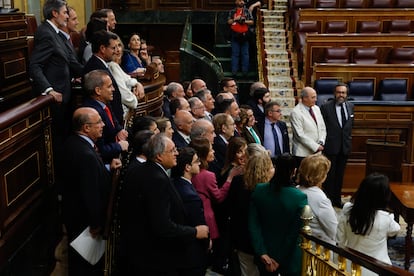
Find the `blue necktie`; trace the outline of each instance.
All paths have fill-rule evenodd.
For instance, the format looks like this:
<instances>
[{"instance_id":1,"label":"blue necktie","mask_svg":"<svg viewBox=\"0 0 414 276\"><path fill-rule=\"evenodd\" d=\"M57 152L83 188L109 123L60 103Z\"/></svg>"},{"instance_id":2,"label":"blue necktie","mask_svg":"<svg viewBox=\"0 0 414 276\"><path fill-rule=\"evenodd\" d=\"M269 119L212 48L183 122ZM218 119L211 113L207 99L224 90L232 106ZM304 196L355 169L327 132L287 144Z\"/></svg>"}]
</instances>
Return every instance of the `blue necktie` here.
<instances>
[{"instance_id":1,"label":"blue necktie","mask_svg":"<svg viewBox=\"0 0 414 276\"><path fill-rule=\"evenodd\" d=\"M279 144L279 140L275 127L275 123L272 123L271 125L272 131L274 138L275 147L273 148L275 148L274 153L275 156L280 156L282 152L281 151Z\"/></svg>"}]
</instances>

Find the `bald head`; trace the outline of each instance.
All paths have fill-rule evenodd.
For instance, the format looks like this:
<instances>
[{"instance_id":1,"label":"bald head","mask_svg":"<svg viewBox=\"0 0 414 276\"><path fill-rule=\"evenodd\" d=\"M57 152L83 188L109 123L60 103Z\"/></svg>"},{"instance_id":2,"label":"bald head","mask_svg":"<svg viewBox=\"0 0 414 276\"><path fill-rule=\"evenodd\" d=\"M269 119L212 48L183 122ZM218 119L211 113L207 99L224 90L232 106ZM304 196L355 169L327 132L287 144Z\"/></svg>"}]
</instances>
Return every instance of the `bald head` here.
<instances>
[{"instance_id":1,"label":"bald head","mask_svg":"<svg viewBox=\"0 0 414 276\"><path fill-rule=\"evenodd\" d=\"M191 88L193 92L193 94L194 94L201 90L205 88L207 88L205 81L204 81L201 79L194 79L191 83Z\"/></svg>"},{"instance_id":2,"label":"bald head","mask_svg":"<svg viewBox=\"0 0 414 276\"><path fill-rule=\"evenodd\" d=\"M305 87L301 92L301 96L302 102L305 106L310 107L311 107L314 105L315 105L317 98L317 94L315 90L311 87Z\"/></svg>"},{"instance_id":3,"label":"bald head","mask_svg":"<svg viewBox=\"0 0 414 276\"><path fill-rule=\"evenodd\" d=\"M174 122L178 130L182 132L187 135L190 135L192 126L193 124L193 117L191 113L189 111L185 110L179 110L175 113Z\"/></svg>"},{"instance_id":4,"label":"bald head","mask_svg":"<svg viewBox=\"0 0 414 276\"><path fill-rule=\"evenodd\" d=\"M200 119L195 121L192 127L190 136L192 141L195 138L199 137L203 137L207 138L210 142L212 145L214 142L214 138L216 135L215 133L213 124L208 120L204 119Z\"/></svg>"},{"instance_id":5,"label":"bald head","mask_svg":"<svg viewBox=\"0 0 414 276\"><path fill-rule=\"evenodd\" d=\"M104 123L103 123L101 118L98 112L94 108L86 107L82 107L75 110L72 119L72 126L74 131L78 133L86 136L95 141L102 136Z\"/></svg>"}]
</instances>

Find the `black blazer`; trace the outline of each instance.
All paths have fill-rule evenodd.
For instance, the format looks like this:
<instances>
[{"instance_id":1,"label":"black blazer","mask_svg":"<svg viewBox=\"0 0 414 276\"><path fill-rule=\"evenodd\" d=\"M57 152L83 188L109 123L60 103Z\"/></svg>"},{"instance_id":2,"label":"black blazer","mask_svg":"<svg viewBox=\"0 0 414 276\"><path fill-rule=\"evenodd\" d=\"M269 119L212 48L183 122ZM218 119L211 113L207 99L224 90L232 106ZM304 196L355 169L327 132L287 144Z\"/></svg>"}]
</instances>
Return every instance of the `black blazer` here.
<instances>
[{"instance_id":1,"label":"black blazer","mask_svg":"<svg viewBox=\"0 0 414 276\"><path fill-rule=\"evenodd\" d=\"M82 76L83 67L78 61L75 56L70 53L63 40L48 22L43 22L37 29L34 38L34 46L30 60L29 71L30 77L33 81L33 89L36 95L39 95L45 91L48 87L52 87L56 91L62 93L62 104L68 104L71 100L71 81L72 77L78 77Z\"/></svg>"},{"instance_id":2,"label":"black blazer","mask_svg":"<svg viewBox=\"0 0 414 276\"><path fill-rule=\"evenodd\" d=\"M179 134L177 130L175 130L173 134L172 139L175 144L176 147L179 148L187 147L190 144L188 143L187 143L183 137Z\"/></svg>"},{"instance_id":3,"label":"black blazer","mask_svg":"<svg viewBox=\"0 0 414 276\"><path fill-rule=\"evenodd\" d=\"M245 127L244 127L241 132L241 136L246 140L248 144L251 143L256 143L256 142L253 136L249 130ZM261 145L263 143L263 139L260 134L256 126L253 126L253 128L260 141Z\"/></svg>"},{"instance_id":4,"label":"black blazer","mask_svg":"<svg viewBox=\"0 0 414 276\"><path fill-rule=\"evenodd\" d=\"M185 180L181 178L174 179L174 184L177 190L180 195L183 202L187 217L188 225L193 226L202 225L206 225L202 200L193 186L190 182ZM198 267L207 267L207 252L209 244L208 238L204 240L195 240L187 248L184 259L185 261L184 266L185 268Z\"/></svg>"},{"instance_id":5,"label":"black blazer","mask_svg":"<svg viewBox=\"0 0 414 276\"><path fill-rule=\"evenodd\" d=\"M354 105L350 102L346 101L345 105L348 115L348 119L344 127L342 129L337 117L336 110L336 104L334 100L331 100L321 106L321 113L324 119L327 133L323 153L327 155L335 155L341 153L347 155L351 152L352 142L352 131L354 116Z\"/></svg>"},{"instance_id":6,"label":"black blazer","mask_svg":"<svg viewBox=\"0 0 414 276\"><path fill-rule=\"evenodd\" d=\"M114 116L113 115L113 120L115 125L113 126L108 116L102 107L99 102L91 98L85 98L83 104L84 107L90 107L95 109L99 114L105 125L103 129L103 133L102 137L97 140L96 144L103 159L105 163L110 163L113 158L118 158L122 150L121 146L116 142L116 135L122 128Z\"/></svg>"},{"instance_id":7,"label":"black blazer","mask_svg":"<svg viewBox=\"0 0 414 276\"><path fill-rule=\"evenodd\" d=\"M85 65L84 69L83 74L84 75L89 72L97 69L107 71L111 78L114 87L113 98L111 105L113 113L114 113L117 120L119 122L122 124L123 120L123 112L121 96L116 80L115 80L107 66L95 55L92 55L91 57Z\"/></svg>"},{"instance_id":8,"label":"black blazer","mask_svg":"<svg viewBox=\"0 0 414 276\"><path fill-rule=\"evenodd\" d=\"M253 114L257 122L256 125L262 125L265 119L265 113L260 110L256 102L252 99L251 99L246 103L252 108Z\"/></svg>"},{"instance_id":9,"label":"black blazer","mask_svg":"<svg viewBox=\"0 0 414 276\"><path fill-rule=\"evenodd\" d=\"M188 224L187 217L183 203L178 193L165 172L159 165L151 161L147 161L126 176L122 188L120 212L122 233L121 237L122 255L126 257L129 275L137 275L141 271L171 272L183 266L186 247L194 241L196 236L196 229Z\"/></svg>"},{"instance_id":10,"label":"black blazer","mask_svg":"<svg viewBox=\"0 0 414 276\"><path fill-rule=\"evenodd\" d=\"M63 173L62 210L63 219L68 231L68 236L70 241L76 237L88 226L95 227L99 227L103 230L105 226L108 201L111 184L111 175L98 155L91 145L83 138L76 134L69 137L65 144L63 158L64 169Z\"/></svg>"},{"instance_id":11,"label":"black blazer","mask_svg":"<svg viewBox=\"0 0 414 276\"><path fill-rule=\"evenodd\" d=\"M215 160L210 163L208 169L210 171L215 173L216 177L217 180L221 179L221 170L223 169L224 165L227 148L227 145L219 135L217 135L214 139L213 148L215 152ZM224 183L216 183L220 186L219 187Z\"/></svg>"}]
</instances>

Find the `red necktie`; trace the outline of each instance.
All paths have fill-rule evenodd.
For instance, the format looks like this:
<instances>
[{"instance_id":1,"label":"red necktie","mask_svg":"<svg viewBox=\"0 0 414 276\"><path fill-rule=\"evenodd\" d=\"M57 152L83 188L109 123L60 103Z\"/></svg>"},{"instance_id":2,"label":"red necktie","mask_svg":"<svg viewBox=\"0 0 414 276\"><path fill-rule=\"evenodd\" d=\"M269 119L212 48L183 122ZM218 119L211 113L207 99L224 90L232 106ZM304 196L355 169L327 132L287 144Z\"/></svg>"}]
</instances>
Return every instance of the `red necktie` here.
<instances>
[{"instance_id":1,"label":"red necktie","mask_svg":"<svg viewBox=\"0 0 414 276\"><path fill-rule=\"evenodd\" d=\"M106 105L104 108L105 111L112 125L113 127L114 125L114 124L111 112L108 106Z\"/></svg>"},{"instance_id":2,"label":"red necktie","mask_svg":"<svg viewBox=\"0 0 414 276\"><path fill-rule=\"evenodd\" d=\"M312 109L312 107L310 107L309 110L309 112L315 122L316 124L317 122L317 121L314 113Z\"/></svg>"}]
</instances>

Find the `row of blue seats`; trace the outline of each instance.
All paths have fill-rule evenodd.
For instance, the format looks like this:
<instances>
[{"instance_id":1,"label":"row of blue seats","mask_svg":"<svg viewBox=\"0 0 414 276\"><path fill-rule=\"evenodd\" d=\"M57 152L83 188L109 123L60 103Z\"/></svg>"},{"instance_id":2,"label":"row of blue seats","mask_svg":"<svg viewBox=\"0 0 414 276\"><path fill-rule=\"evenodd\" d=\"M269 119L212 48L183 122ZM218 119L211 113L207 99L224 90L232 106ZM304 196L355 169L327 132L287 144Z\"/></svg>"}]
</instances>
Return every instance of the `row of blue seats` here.
<instances>
[{"instance_id":1,"label":"row of blue seats","mask_svg":"<svg viewBox=\"0 0 414 276\"><path fill-rule=\"evenodd\" d=\"M392 101L406 101L408 88L407 85L407 79L382 79L376 92L375 89L374 80L358 80L350 81L347 83L349 91L348 92L348 99L356 101L369 101L373 100ZM339 80L335 79L319 79L314 81L314 89L316 90L318 98L317 103L319 106L328 100L333 97L334 90L336 85L339 84Z\"/></svg>"}]
</instances>

